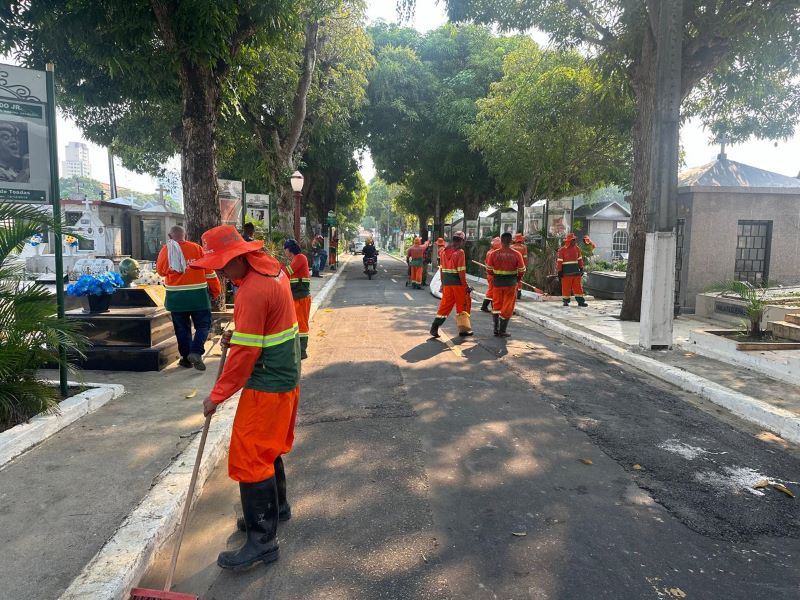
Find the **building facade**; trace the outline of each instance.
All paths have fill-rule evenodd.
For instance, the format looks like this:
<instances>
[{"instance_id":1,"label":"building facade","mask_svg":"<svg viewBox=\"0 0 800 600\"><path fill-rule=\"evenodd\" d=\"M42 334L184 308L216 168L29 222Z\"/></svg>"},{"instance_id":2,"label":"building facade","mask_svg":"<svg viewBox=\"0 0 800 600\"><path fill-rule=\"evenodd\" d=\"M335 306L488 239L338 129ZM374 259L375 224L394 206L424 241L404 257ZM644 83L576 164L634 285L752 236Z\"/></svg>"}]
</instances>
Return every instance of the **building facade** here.
<instances>
[{"instance_id":1,"label":"building facade","mask_svg":"<svg viewBox=\"0 0 800 600\"><path fill-rule=\"evenodd\" d=\"M79 142L69 142L65 147L65 159L62 163L62 171L61 175L64 177L90 177L90 167L89 150L87 145Z\"/></svg>"},{"instance_id":2,"label":"building facade","mask_svg":"<svg viewBox=\"0 0 800 600\"><path fill-rule=\"evenodd\" d=\"M716 283L728 280L748 281L756 285L792 285L800 282L800 180L728 160L725 154L721 154L716 161L681 174L678 192L678 245L676 281L676 303L689 312L694 309L697 295Z\"/></svg>"}]
</instances>

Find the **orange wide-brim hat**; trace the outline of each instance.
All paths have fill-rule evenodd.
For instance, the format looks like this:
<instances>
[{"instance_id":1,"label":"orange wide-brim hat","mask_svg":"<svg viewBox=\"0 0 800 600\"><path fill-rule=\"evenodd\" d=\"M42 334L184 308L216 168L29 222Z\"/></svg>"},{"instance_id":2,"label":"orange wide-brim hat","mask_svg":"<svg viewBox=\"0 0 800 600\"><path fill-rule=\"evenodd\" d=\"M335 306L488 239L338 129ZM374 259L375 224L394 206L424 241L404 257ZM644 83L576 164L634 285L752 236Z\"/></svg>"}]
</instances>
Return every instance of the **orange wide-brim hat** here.
<instances>
[{"instance_id":1,"label":"orange wide-brim hat","mask_svg":"<svg viewBox=\"0 0 800 600\"><path fill-rule=\"evenodd\" d=\"M517 233L514 237L514 241L517 242L523 242L525 241L525 237L524 234L520 233Z\"/></svg>"},{"instance_id":2,"label":"orange wide-brim hat","mask_svg":"<svg viewBox=\"0 0 800 600\"><path fill-rule=\"evenodd\" d=\"M236 228L230 225L222 225L206 231L202 236L203 257L192 262L190 266L196 268L219 270L226 266L229 262L238 256L263 250L265 244L260 240L246 242Z\"/></svg>"},{"instance_id":3,"label":"orange wide-brim hat","mask_svg":"<svg viewBox=\"0 0 800 600\"><path fill-rule=\"evenodd\" d=\"M438 238L436 241L436 245L439 246L446 246L446 243L444 239L442 238Z\"/></svg>"},{"instance_id":4,"label":"orange wide-brim hat","mask_svg":"<svg viewBox=\"0 0 800 600\"><path fill-rule=\"evenodd\" d=\"M452 237L455 241L455 239L460 239L465 240L465 235L463 231L458 231L454 233Z\"/></svg>"},{"instance_id":5,"label":"orange wide-brim hat","mask_svg":"<svg viewBox=\"0 0 800 600\"><path fill-rule=\"evenodd\" d=\"M496 237L491 240L490 248L494 249L498 249L502 245L501 243L501 239L500 237Z\"/></svg>"},{"instance_id":6,"label":"orange wide-brim hat","mask_svg":"<svg viewBox=\"0 0 800 600\"><path fill-rule=\"evenodd\" d=\"M572 241L577 239L576 235L573 233L568 233L564 239L564 243L568 243Z\"/></svg>"}]
</instances>

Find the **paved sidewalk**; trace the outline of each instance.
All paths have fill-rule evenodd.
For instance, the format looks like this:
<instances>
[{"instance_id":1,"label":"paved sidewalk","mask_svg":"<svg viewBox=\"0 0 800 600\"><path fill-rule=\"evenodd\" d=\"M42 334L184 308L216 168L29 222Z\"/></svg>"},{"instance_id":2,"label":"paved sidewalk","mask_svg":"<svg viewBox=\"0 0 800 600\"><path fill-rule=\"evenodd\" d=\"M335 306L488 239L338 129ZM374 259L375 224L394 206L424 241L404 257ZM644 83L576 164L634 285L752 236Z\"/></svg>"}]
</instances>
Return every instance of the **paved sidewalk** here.
<instances>
[{"instance_id":1,"label":"paved sidewalk","mask_svg":"<svg viewBox=\"0 0 800 600\"><path fill-rule=\"evenodd\" d=\"M160 475L191 442L204 423L200 403L212 386L218 365L219 349L217 344L207 359L207 372L179 368L175 363L161 372L139 373L99 371L82 371L77 378L92 382L123 384L126 394L78 420L9 463L0 473L0 544L5 550L0 566L0 600L34 599L45 600L57 598L113 534L125 518L141 501L158 479ZM322 279L312 278L312 295L317 294L334 273L327 271Z\"/></svg>"},{"instance_id":2,"label":"paved sidewalk","mask_svg":"<svg viewBox=\"0 0 800 600\"><path fill-rule=\"evenodd\" d=\"M622 301L589 300L589 308L563 307L560 300L543 302L524 299L518 302L519 314L545 326L570 328L573 338L597 346L597 341L618 347L620 356L631 356L634 360L628 362L640 368L635 359L642 357L664 365L663 374L651 373L679 386L679 382L671 380L671 374L680 372L697 387L720 387L706 397L723 405L713 395L726 395L726 402L732 398L740 409L727 406L743 417L764 426L775 421L794 420L790 429L797 433L784 435L795 442L800 441L800 388L749 369L697 354L689 350L689 335L692 330L703 328L731 328L730 323L717 322L684 315L675 320L674 332L675 348L671 351L646 351L638 347L639 326L638 322L625 322L618 318ZM485 284L473 282L473 286L479 292L485 291ZM773 421L757 420L763 415Z\"/></svg>"}]
</instances>

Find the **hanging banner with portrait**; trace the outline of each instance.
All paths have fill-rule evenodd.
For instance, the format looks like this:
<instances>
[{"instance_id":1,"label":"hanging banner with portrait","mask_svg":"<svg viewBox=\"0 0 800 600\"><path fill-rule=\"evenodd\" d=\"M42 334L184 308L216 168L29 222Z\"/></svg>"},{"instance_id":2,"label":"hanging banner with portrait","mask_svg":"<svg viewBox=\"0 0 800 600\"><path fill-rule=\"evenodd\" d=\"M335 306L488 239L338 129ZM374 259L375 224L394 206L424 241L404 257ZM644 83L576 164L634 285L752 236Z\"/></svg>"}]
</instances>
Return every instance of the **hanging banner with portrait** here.
<instances>
[{"instance_id":1,"label":"hanging banner with portrait","mask_svg":"<svg viewBox=\"0 0 800 600\"><path fill-rule=\"evenodd\" d=\"M47 101L46 80L44 72L0 64L0 201L50 204L49 192L50 184L50 161L47 119Z\"/></svg>"},{"instance_id":2,"label":"hanging banner with portrait","mask_svg":"<svg viewBox=\"0 0 800 600\"><path fill-rule=\"evenodd\" d=\"M222 179L218 179L218 192L221 214L221 220L223 224L232 225L236 227L240 227L242 220L242 210L243 206L242 199L242 182Z\"/></svg>"}]
</instances>

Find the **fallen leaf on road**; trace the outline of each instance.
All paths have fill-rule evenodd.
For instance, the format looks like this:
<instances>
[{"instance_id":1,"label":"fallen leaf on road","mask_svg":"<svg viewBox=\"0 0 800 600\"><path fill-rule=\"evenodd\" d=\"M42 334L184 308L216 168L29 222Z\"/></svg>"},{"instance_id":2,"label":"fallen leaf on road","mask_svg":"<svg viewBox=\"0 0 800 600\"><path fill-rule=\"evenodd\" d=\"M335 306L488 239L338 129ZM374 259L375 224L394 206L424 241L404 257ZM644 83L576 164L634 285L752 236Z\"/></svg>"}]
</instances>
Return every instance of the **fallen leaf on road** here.
<instances>
[{"instance_id":1,"label":"fallen leaf on road","mask_svg":"<svg viewBox=\"0 0 800 600\"><path fill-rule=\"evenodd\" d=\"M783 493L792 498L795 498L795 494L788 488L785 486L781 484L773 484L773 488Z\"/></svg>"},{"instance_id":2,"label":"fallen leaf on road","mask_svg":"<svg viewBox=\"0 0 800 600\"><path fill-rule=\"evenodd\" d=\"M634 464L631 468L635 471L640 471L642 470L642 466L639 464Z\"/></svg>"},{"instance_id":3,"label":"fallen leaf on road","mask_svg":"<svg viewBox=\"0 0 800 600\"><path fill-rule=\"evenodd\" d=\"M324 312L328 313L333 312L334 309L330 308L326 308L325 310L324 308Z\"/></svg>"},{"instance_id":4,"label":"fallen leaf on road","mask_svg":"<svg viewBox=\"0 0 800 600\"><path fill-rule=\"evenodd\" d=\"M581 462L586 465L593 465L593 461L592 460L587 458L582 458L584 459L580 459L580 463Z\"/></svg>"},{"instance_id":5,"label":"fallen leaf on road","mask_svg":"<svg viewBox=\"0 0 800 600\"><path fill-rule=\"evenodd\" d=\"M767 488L769 485L769 481L765 479L766 480L763 480L759 481L752 486L753 489L760 489Z\"/></svg>"},{"instance_id":6,"label":"fallen leaf on road","mask_svg":"<svg viewBox=\"0 0 800 600\"><path fill-rule=\"evenodd\" d=\"M518 537L523 537L527 535L527 533L525 532L512 532L512 535Z\"/></svg>"},{"instance_id":7,"label":"fallen leaf on road","mask_svg":"<svg viewBox=\"0 0 800 600\"><path fill-rule=\"evenodd\" d=\"M186 395L185 398L188 399L194 398L198 393L198 389L194 389Z\"/></svg>"},{"instance_id":8,"label":"fallen leaf on road","mask_svg":"<svg viewBox=\"0 0 800 600\"><path fill-rule=\"evenodd\" d=\"M672 597L677 598L686 598L687 596L688 595L679 588L669 588L668 592Z\"/></svg>"}]
</instances>

